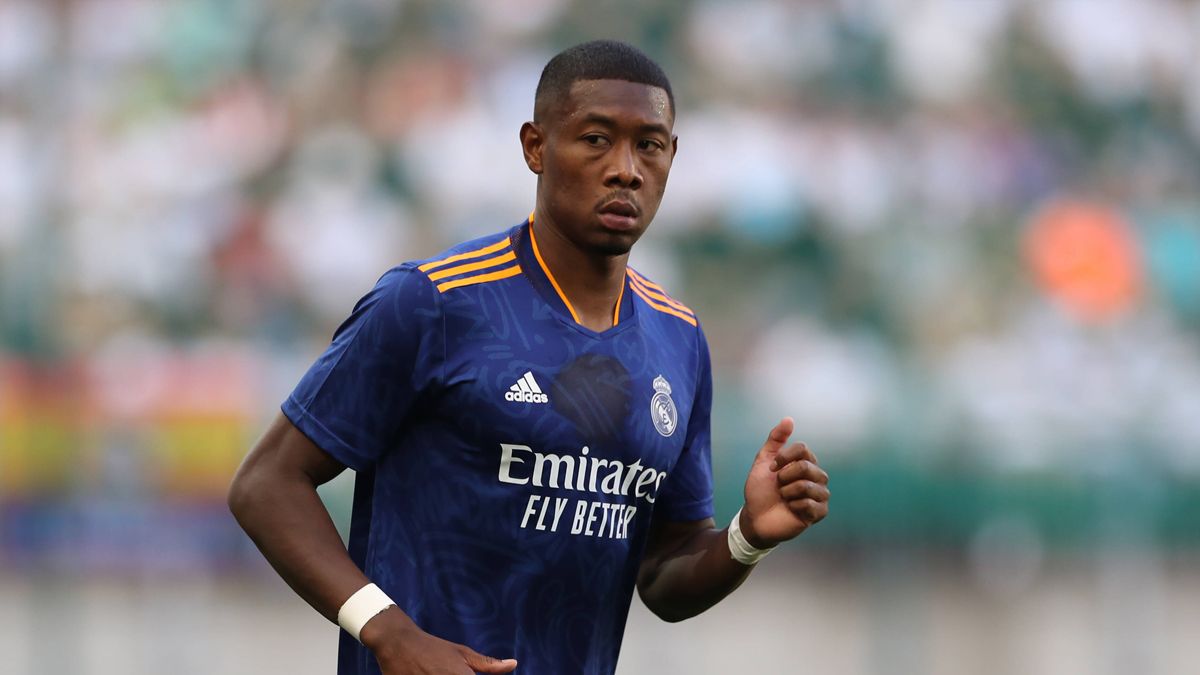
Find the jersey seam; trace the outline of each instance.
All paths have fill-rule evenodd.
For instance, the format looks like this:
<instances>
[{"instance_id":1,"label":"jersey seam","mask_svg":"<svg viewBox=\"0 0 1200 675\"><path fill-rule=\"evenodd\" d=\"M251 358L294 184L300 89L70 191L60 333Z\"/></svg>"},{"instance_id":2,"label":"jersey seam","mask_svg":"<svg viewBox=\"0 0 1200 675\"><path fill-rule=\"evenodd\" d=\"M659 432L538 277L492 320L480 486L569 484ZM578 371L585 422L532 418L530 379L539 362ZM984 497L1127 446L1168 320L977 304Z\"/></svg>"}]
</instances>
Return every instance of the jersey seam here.
<instances>
[{"instance_id":1,"label":"jersey seam","mask_svg":"<svg viewBox=\"0 0 1200 675\"><path fill-rule=\"evenodd\" d=\"M320 383L308 398L311 402L319 398L330 377L348 351L348 349L342 349L338 354L336 358L330 366L323 369L323 371ZM347 347L353 345L358 336L361 331L361 322L355 322L352 327L352 333L347 336L348 343ZM288 399L295 399L298 407L311 419L317 422L317 418L309 412L307 407L292 395ZM324 424L316 423L324 429ZM379 301L377 298L372 304ZM335 334L334 340L335 342L337 337ZM344 442L339 439L339 442Z\"/></svg>"},{"instance_id":2,"label":"jersey seam","mask_svg":"<svg viewBox=\"0 0 1200 675\"><path fill-rule=\"evenodd\" d=\"M692 507L701 506L711 503L714 499L711 497L706 497L701 499L694 499L687 502L677 503L672 506L668 506L668 510L685 510Z\"/></svg>"},{"instance_id":3,"label":"jersey seam","mask_svg":"<svg viewBox=\"0 0 1200 675\"><path fill-rule=\"evenodd\" d=\"M448 359L447 323L444 301L435 286L433 289L438 312L440 316L442 351L440 367L440 376L438 384L444 387L447 380L446 367ZM426 276L426 281L433 286L433 281Z\"/></svg>"},{"instance_id":4,"label":"jersey seam","mask_svg":"<svg viewBox=\"0 0 1200 675\"><path fill-rule=\"evenodd\" d=\"M701 346L706 343L701 338L702 334L698 318L694 330L694 356L695 360L693 380L694 384L692 405L689 414L687 436L694 442L696 436L693 432L692 422L699 406L701 393L703 388L701 366L703 362L703 356L700 352ZM710 518L713 514L713 497L710 484L710 493L705 497L667 510L678 512L702 507ZM685 441L683 451L692 455L695 451L693 443ZM709 434L710 455L711 453L711 428ZM711 425L711 401L710 403L710 427Z\"/></svg>"},{"instance_id":5,"label":"jersey seam","mask_svg":"<svg viewBox=\"0 0 1200 675\"><path fill-rule=\"evenodd\" d=\"M360 467L365 466L362 454L355 449L337 434L328 428L324 423L293 395L288 397L288 401L292 402L301 415L302 419L308 421L324 436L331 440L338 446L337 451L341 455L355 459L355 465L346 464L357 471ZM333 454L330 450L310 437L326 454ZM341 457L334 457L342 462ZM303 429L299 429L307 436Z\"/></svg>"},{"instance_id":6,"label":"jersey seam","mask_svg":"<svg viewBox=\"0 0 1200 675\"><path fill-rule=\"evenodd\" d=\"M329 430L309 408L293 395L289 395L289 400L294 400L296 405L303 413L305 417L313 421L319 428L356 457L361 457L360 453L338 436ZM324 369L320 383L307 399L312 400L319 398L330 377L349 350L345 349L340 351L337 357L329 367ZM445 363L447 359L447 354L445 322L445 314L439 293L433 288L433 294L438 312L442 320L442 340L443 352L441 362L442 379L438 384L445 383ZM418 274L427 283L433 285L426 274L422 273L413 263L406 263L393 268L389 272L402 270L414 274ZM353 332L347 337L350 346L357 340L362 326L362 322L356 322L352 327ZM372 305L385 301L381 293L379 298L375 299ZM374 306L364 309L370 311L374 310Z\"/></svg>"},{"instance_id":7,"label":"jersey seam","mask_svg":"<svg viewBox=\"0 0 1200 675\"><path fill-rule=\"evenodd\" d=\"M445 307L441 292L437 290L436 284L415 262L402 265L420 276L423 281L429 285L429 289L434 298L435 305L440 321L441 342L442 350L440 361L438 384L444 386L446 379L446 363L448 359L448 351Z\"/></svg>"},{"instance_id":8,"label":"jersey seam","mask_svg":"<svg viewBox=\"0 0 1200 675\"><path fill-rule=\"evenodd\" d=\"M665 504L664 513L667 518L676 522L683 520L692 520L690 511L697 510L707 513L707 517L712 517L713 513L712 507L714 500L711 496L703 499L690 501L680 504ZM681 514L687 514L682 518L678 517Z\"/></svg>"}]
</instances>

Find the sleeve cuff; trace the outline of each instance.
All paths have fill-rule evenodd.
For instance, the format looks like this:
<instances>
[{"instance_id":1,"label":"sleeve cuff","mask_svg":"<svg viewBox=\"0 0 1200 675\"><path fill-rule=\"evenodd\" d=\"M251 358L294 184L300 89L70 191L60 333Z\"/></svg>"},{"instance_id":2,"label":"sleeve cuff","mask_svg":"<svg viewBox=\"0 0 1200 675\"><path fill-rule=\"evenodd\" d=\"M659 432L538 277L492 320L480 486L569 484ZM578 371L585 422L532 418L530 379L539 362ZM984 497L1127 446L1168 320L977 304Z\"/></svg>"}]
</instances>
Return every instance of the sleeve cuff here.
<instances>
[{"instance_id":1,"label":"sleeve cuff","mask_svg":"<svg viewBox=\"0 0 1200 675\"><path fill-rule=\"evenodd\" d=\"M693 522L714 517L713 502L712 497L701 500L688 502L680 504L662 504L657 506L655 515L669 522Z\"/></svg>"},{"instance_id":2,"label":"sleeve cuff","mask_svg":"<svg viewBox=\"0 0 1200 675\"><path fill-rule=\"evenodd\" d=\"M291 395L281 406L282 412L292 423L299 430L324 452L353 470L360 471L369 467L372 462L354 449L327 428Z\"/></svg>"}]
</instances>

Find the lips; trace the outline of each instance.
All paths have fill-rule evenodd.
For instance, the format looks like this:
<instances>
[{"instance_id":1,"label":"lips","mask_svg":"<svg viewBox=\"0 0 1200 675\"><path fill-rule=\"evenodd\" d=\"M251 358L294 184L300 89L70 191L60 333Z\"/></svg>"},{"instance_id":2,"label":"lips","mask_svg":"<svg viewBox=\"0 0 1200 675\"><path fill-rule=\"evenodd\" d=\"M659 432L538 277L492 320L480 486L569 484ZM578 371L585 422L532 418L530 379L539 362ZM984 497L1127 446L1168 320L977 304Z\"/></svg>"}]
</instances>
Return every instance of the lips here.
<instances>
[{"instance_id":1,"label":"lips","mask_svg":"<svg viewBox=\"0 0 1200 675\"><path fill-rule=\"evenodd\" d=\"M638 210L632 203L621 200L614 200L604 204L599 210L599 218L604 227L612 231L626 232L634 230L637 225Z\"/></svg>"},{"instance_id":2,"label":"lips","mask_svg":"<svg viewBox=\"0 0 1200 675\"><path fill-rule=\"evenodd\" d=\"M604 204L599 210L601 214L610 214L623 217L634 218L638 215L638 211L636 207L629 202L621 200L614 200Z\"/></svg>"}]
</instances>

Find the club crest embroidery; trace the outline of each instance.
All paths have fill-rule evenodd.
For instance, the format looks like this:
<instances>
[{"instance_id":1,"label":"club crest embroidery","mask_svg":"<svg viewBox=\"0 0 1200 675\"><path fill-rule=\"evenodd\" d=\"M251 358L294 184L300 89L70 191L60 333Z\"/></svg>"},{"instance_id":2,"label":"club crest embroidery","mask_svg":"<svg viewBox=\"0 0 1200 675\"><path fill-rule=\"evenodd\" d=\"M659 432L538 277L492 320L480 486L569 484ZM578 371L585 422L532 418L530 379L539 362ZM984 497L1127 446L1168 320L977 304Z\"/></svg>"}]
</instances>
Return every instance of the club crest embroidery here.
<instances>
[{"instance_id":1,"label":"club crest embroidery","mask_svg":"<svg viewBox=\"0 0 1200 675\"><path fill-rule=\"evenodd\" d=\"M671 386L660 374L653 382L653 387L656 391L651 400L651 417L656 430L661 436L668 437L673 434L677 426L678 417L676 407L671 397Z\"/></svg>"}]
</instances>

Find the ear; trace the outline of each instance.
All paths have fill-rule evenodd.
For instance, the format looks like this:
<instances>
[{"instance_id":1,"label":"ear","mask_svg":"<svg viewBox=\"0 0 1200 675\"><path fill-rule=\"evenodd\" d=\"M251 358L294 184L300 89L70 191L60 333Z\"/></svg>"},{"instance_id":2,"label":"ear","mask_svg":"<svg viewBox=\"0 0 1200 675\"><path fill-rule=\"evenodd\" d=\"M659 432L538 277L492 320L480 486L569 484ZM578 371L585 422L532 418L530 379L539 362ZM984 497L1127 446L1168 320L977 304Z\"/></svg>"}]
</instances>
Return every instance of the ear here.
<instances>
[{"instance_id":1,"label":"ear","mask_svg":"<svg viewBox=\"0 0 1200 675\"><path fill-rule=\"evenodd\" d=\"M678 149L678 135L672 135L671 144L671 157L672 163L674 159Z\"/></svg>"},{"instance_id":2,"label":"ear","mask_svg":"<svg viewBox=\"0 0 1200 675\"><path fill-rule=\"evenodd\" d=\"M528 167L534 174L541 175L543 171L542 154L544 146L545 138L542 128L534 122L525 122L520 129L520 137L524 158Z\"/></svg>"}]
</instances>

